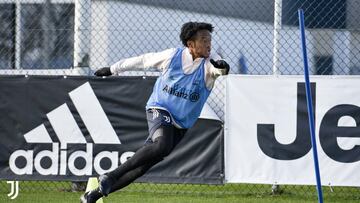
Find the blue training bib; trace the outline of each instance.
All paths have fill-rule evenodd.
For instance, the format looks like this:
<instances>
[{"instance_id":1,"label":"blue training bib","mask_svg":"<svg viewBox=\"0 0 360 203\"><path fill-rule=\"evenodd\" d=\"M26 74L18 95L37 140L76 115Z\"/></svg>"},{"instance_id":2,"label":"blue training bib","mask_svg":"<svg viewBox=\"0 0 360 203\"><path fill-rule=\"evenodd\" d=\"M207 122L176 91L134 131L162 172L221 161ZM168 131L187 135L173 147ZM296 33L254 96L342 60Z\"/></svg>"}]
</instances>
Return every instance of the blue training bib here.
<instances>
[{"instance_id":1,"label":"blue training bib","mask_svg":"<svg viewBox=\"0 0 360 203\"><path fill-rule=\"evenodd\" d=\"M146 108L160 107L166 109L172 116L175 122L183 128L189 128L196 122L207 99L210 93L206 86L204 78L205 74L204 67L205 60L203 60L197 69L192 74L184 74L182 66L182 54L183 48L178 48L170 63L168 70L158 78L154 86L153 91L147 103Z\"/></svg>"}]
</instances>

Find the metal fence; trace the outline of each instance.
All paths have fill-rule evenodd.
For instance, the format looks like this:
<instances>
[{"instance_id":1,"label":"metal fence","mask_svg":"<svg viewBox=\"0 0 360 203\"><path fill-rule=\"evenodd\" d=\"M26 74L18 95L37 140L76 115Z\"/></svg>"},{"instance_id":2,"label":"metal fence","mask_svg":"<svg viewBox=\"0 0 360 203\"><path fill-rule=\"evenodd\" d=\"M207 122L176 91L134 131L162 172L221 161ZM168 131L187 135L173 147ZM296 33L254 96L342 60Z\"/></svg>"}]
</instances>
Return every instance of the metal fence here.
<instances>
[{"instance_id":1,"label":"metal fence","mask_svg":"<svg viewBox=\"0 0 360 203\"><path fill-rule=\"evenodd\" d=\"M223 1L207 0L192 1L188 0L176 1L155 0L149 1L143 0L121 1L89 0L0 0L1 25L0 34L0 69L68 69L75 66L80 67L89 66L93 69L103 66L107 66L123 58L137 55L148 52L160 51L167 48L182 46L179 37L179 29L184 22L191 21L204 21L212 23L215 27L213 50L222 54L230 63L232 73L255 74L302 74L302 62L298 26L297 9L301 8L305 10L309 59L313 74L358 74L360 70L360 61L358 55L360 49L359 18L357 14L360 4L358 0L276 0L272 1L256 0L227 0ZM11 74L11 71L2 70L1 73Z\"/></svg>"},{"instance_id":2,"label":"metal fence","mask_svg":"<svg viewBox=\"0 0 360 203\"><path fill-rule=\"evenodd\" d=\"M358 14L360 7L360 0L223 0L181 0L177 1L157 0L114 0L0 0L0 74L73 75L71 74L90 75L97 68L110 65L123 58L180 46L179 34L181 25L189 21L205 21L213 24L215 28L213 35L213 50L222 55L231 64L231 74L273 74L292 75L303 74L303 64L298 26L297 9L304 8L309 62L312 74L325 75L356 75L360 73L360 18ZM220 78L210 98L210 104L219 116L223 119L223 82ZM129 75L155 75L159 73L149 71L123 73ZM285 189L293 190L294 186L284 186ZM248 186L259 192L256 186Z\"/></svg>"}]
</instances>

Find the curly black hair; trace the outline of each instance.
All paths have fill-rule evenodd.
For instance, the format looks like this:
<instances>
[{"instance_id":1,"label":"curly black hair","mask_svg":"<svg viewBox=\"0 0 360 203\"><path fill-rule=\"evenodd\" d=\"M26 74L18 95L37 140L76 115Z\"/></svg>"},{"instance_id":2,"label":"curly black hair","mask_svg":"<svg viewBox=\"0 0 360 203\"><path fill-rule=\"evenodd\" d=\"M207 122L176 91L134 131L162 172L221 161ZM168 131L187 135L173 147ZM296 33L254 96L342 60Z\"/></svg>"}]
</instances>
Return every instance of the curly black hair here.
<instances>
[{"instance_id":1,"label":"curly black hair","mask_svg":"<svg viewBox=\"0 0 360 203\"><path fill-rule=\"evenodd\" d=\"M188 22L184 24L183 25L181 29L180 38L181 42L182 40L183 45L187 47L187 41L191 40L196 34L199 30L208 30L211 34L214 28L211 24L202 22Z\"/></svg>"}]
</instances>

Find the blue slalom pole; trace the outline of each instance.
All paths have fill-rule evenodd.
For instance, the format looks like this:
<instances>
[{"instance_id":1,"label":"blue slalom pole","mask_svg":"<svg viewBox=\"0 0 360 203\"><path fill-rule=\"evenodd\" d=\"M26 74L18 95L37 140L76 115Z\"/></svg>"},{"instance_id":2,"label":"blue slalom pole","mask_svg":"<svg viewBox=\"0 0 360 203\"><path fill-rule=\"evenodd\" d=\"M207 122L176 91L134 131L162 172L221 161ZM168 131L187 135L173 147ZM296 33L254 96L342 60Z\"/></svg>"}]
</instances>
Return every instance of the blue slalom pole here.
<instances>
[{"instance_id":1,"label":"blue slalom pole","mask_svg":"<svg viewBox=\"0 0 360 203\"><path fill-rule=\"evenodd\" d=\"M317 185L318 201L319 203L323 203L323 198L322 191L320 174L318 158L317 152L316 141L315 130L315 126L313 114L313 110L311 93L309 77L308 65L307 52L306 46L305 31L304 14L302 9L298 10L299 21L299 25L301 33L301 39L303 55L304 69L304 74L306 86L306 92L307 104L309 120L310 127L311 141L313 154L313 158L315 169L316 181Z\"/></svg>"}]
</instances>

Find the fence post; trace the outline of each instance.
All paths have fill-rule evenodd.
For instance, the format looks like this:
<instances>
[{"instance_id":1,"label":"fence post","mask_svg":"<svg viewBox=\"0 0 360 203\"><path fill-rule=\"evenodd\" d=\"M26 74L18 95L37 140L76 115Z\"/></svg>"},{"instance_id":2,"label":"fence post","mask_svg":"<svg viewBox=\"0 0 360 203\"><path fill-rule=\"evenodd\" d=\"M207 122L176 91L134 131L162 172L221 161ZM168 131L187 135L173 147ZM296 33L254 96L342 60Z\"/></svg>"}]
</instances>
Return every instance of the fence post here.
<instances>
[{"instance_id":1,"label":"fence post","mask_svg":"<svg viewBox=\"0 0 360 203\"><path fill-rule=\"evenodd\" d=\"M75 17L74 22L75 20L74 29L74 62L73 66L76 68L89 67L90 54L91 38L91 0L75 0Z\"/></svg>"},{"instance_id":2,"label":"fence post","mask_svg":"<svg viewBox=\"0 0 360 203\"><path fill-rule=\"evenodd\" d=\"M13 68L17 69L21 69L21 43L22 45L21 38L21 4L20 0L17 0L15 5L15 46L14 44L15 50L15 55L14 60L15 60L13 64L14 65Z\"/></svg>"},{"instance_id":3,"label":"fence post","mask_svg":"<svg viewBox=\"0 0 360 203\"><path fill-rule=\"evenodd\" d=\"M279 62L279 52L280 46L279 42L280 38L280 32L282 25L282 0L275 0L274 5L274 24L273 43L273 66L272 71L273 69L273 75L277 75L278 74Z\"/></svg>"}]
</instances>

